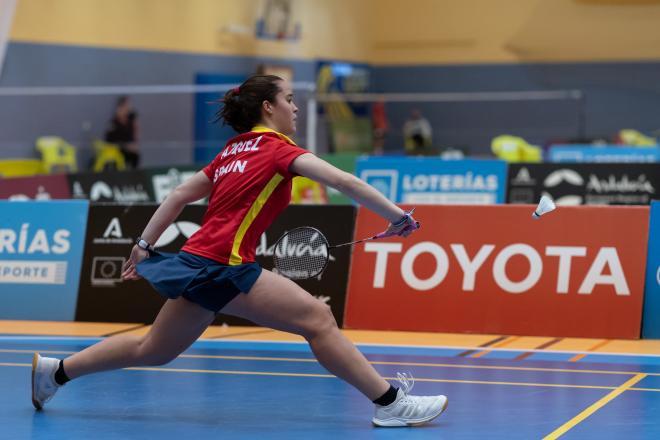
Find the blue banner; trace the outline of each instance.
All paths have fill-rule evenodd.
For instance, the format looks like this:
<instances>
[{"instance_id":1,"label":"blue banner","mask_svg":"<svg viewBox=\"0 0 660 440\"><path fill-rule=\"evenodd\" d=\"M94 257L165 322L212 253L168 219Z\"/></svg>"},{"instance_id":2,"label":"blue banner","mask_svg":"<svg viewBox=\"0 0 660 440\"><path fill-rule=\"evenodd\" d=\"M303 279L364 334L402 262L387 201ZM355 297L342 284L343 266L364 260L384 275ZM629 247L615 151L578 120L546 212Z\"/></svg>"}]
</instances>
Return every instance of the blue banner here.
<instances>
[{"instance_id":1,"label":"blue banner","mask_svg":"<svg viewBox=\"0 0 660 440\"><path fill-rule=\"evenodd\" d=\"M643 321L642 338L660 338L660 200L654 200L651 204L651 208L649 226L649 232L648 253L646 267L646 275L644 301Z\"/></svg>"},{"instance_id":2,"label":"blue banner","mask_svg":"<svg viewBox=\"0 0 660 440\"><path fill-rule=\"evenodd\" d=\"M388 198L396 203L419 204L489 204L504 203L506 183L506 162L498 160L445 160L438 158L389 157L369 157L359 158L356 165L356 175L376 188Z\"/></svg>"},{"instance_id":3,"label":"blue banner","mask_svg":"<svg viewBox=\"0 0 660 440\"><path fill-rule=\"evenodd\" d=\"M51 320L74 320L83 248L85 235L89 202L81 200L56 201L25 201L18 202L0 201L0 319Z\"/></svg>"},{"instance_id":4,"label":"blue banner","mask_svg":"<svg viewBox=\"0 0 660 440\"><path fill-rule=\"evenodd\" d=\"M610 145L603 146L589 145L553 145L549 150L547 159L551 162L599 162L622 163L629 163L660 162L660 148L656 147L630 147Z\"/></svg>"}]
</instances>

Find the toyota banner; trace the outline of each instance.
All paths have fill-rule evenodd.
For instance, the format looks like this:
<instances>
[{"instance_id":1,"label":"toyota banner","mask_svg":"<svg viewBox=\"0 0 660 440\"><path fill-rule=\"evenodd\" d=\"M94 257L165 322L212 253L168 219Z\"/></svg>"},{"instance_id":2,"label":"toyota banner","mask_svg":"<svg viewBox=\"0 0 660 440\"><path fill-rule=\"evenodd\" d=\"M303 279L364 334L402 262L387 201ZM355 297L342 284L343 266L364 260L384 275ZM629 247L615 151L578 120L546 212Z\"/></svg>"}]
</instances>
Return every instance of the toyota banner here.
<instances>
[{"instance_id":1,"label":"toyota banner","mask_svg":"<svg viewBox=\"0 0 660 440\"><path fill-rule=\"evenodd\" d=\"M480 333L486 334L633 339L640 336L648 232L649 210L647 206L625 207L563 207L535 221L531 217L535 205L496 205L490 206L418 206L414 216L423 224L420 230L406 238L399 237L369 242L355 247L349 284L345 327L356 329ZM380 228L380 218L368 211L360 208L356 226L356 237L368 236Z\"/></svg>"}]
</instances>

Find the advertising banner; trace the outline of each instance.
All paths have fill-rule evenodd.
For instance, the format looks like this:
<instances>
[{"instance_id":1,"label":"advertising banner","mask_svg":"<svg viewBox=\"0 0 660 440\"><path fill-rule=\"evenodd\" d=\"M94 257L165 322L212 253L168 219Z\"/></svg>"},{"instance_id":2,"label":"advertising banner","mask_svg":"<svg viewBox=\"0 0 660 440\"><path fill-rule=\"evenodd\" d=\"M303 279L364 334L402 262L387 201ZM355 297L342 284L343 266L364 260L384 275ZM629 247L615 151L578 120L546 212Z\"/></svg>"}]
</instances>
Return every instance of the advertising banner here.
<instances>
[{"instance_id":1,"label":"advertising banner","mask_svg":"<svg viewBox=\"0 0 660 440\"><path fill-rule=\"evenodd\" d=\"M321 158L336 167L351 174L355 174L356 160L360 155L357 153L336 153L332 154L327 154L321 155ZM327 187L328 201L331 204L353 204L352 200L334 188Z\"/></svg>"},{"instance_id":2,"label":"advertising banner","mask_svg":"<svg viewBox=\"0 0 660 440\"><path fill-rule=\"evenodd\" d=\"M150 186L150 194L153 194L153 200L157 203L162 203L168 194L173 191L176 187L196 174L201 168L192 166L179 166L172 167L145 169ZM206 200L200 200L194 204L205 204Z\"/></svg>"},{"instance_id":3,"label":"advertising banner","mask_svg":"<svg viewBox=\"0 0 660 440\"><path fill-rule=\"evenodd\" d=\"M656 147L626 147L613 145L609 146L577 145L554 145L549 148L548 157L549 162L589 162L593 163L604 162L624 163L637 162L660 162L660 148Z\"/></svg>"},{"instance_id":4,"label":"advertising banner","mask_svg":"<svg viewBox=\"0 0 660 440\"><path fill-rule=\"evenodd\" d=\"M357 160L356 175L376 188L388 198L397 203L424 204L487 204L504 203L506 184L506 162L498 160L445 160L437 158L391 157L364 157Z\"/></svg>"},{"instance_id":5,"label":"advertising banner","mask_svg":"<svg viewBox=\"0 0 660 440\"><path fill-rule=\"evenodd\" d=\"M71 198L71 194L68 183L67 176L62 174L49 175L0 179L0 199L19 200L38 200L67 199Z\"/></svg>"},{"instance_id":6,"label":"advertising banner","mask_svg":"<svg viewBox=\"0 0 660 440\"><path fill-rule=\"evenodd\" d=\"M406 239L396 238L374 241L355 247L351 269L345 327L357 329L491 333L565 337L638 338L640 334L648 228L649 207L565 207L532 221L533 205L501 206L440 206L418 207L414 217L422 223L421 229ZM368 236L382 227L379 218L365 210L359 210L355 236Z\"/></svg>"},{"instance_id":7,"label":"advertising banner","mask_svg":"<svg viewBox=\"0 0 660 440\"><path fill-rule=\"evenodd\" d=\"M131 171L98 173L80 173L68 175L71 193L73 198L80 199L87 199L93 202L113 202L126 203L149 202L154 200L154 196L151 190L151 185L145 172L138 170Z\"/></svg>"},{"instance_id":8,"label":"advertising banner","mask_svg":"<svg viewBox=\"0 0 660 440\"><path fill-rule=\"evenodd\" d=\"M90 207L76 314L76 321L125 322L151 323L166 299L153 290L145 280L121 282L121 268L128 257L132 247L159 205L153 204L115 205L92 204ZM206 207L202 206L187 206L174 224L165 230L156 245L163 252L177 252L187 238L197 230Z\"/></svg>"},{"instance_id":9,"label":"advertising banner","mask_svg":"<svg viewBox=\"0 0 660 440\"><path fill-rule=\"evenodd\" d=\"M593 164L509 164L508 180L507 203L537 203L542 195L546 195L553 199L557 205L648 205L653 197L658 198L660 189L660 163L635 164L631 163L615 164L604 163Z\"/></svg>"},{"instance_id":10,"label":"advertising banner","mask_svg":"<svg viewBox=\"0 0 660 440\"><path fill-rule=\"evenodd\" d=\"M69 321L74 318L88 208L88 201L30 201L20 202L0 201L0 319L49 320Z\"/></svg>"},{"instance_id":11,"label":"advertising banner","mask_svg":"<svg viewBox=\"0 0 660 440\"><path fill-rule=\"evenodd\" d=\"M164 298L154 291L145 280L126 282L120 280L121 268L136 238L140 235L158 205L91 205L76 317L80 321L134 322L151 323L164 302ZM356 208L349 206L289 206L262 236L257 247L257 260L265 269L272 269L273 248L278 238L287 230L304 225L316 227L323 232L331 243L344 243L352 240ZM332 256L325 271L319 279L297 281L300 285L313 295L330 305L339 324L342 324L350 260L350 248L344 247L332 252ZM162 252L177 252L189 236L198 231L206 206L188 205L174 224L169 226L155 245ZM216 324L251 325L247 321L219 314Z\"/></svg>"},{"instance_id":12,"label":"advertising banner","mask_svg":"<svg viewBox=\"0 0 660 440\"><path fill-rule=\"evenodd\" d=\"M649 231L648 254L646 265L646 277L642 337L649 338L660 339L660 200L654 200L651 204L650 214Z\"/></svg>"}]
</instances>

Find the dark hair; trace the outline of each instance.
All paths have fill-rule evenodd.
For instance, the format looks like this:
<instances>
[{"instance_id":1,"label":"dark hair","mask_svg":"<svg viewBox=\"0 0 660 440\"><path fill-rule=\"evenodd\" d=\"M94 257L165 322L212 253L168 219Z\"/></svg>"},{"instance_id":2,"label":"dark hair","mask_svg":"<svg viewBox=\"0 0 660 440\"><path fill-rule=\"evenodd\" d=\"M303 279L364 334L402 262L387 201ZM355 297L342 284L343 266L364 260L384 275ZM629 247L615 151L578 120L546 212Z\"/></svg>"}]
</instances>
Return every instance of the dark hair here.
<instances>
[{"instance_id":1,"label":"dark hair","mask_svg":"<svg viewBox=\"0 0 660 440\"><path fill-rule=\"evenodd\" d=\"M130 100L129 96L125 95L123 95L117 98L116 106L117 108L125 104Z\"/></svg>"},{"instance_id":2,"label":"dark hair","mask_svg":"<svg viewBox=\"0 0 660 440\"><path fill-rule=\"evenodd\" d=\"M221 107L216 114L215 122L223 121L223 125L229 125L240 134L248 131L260 121L262 117L261 111L263 101L274 102L277 95L281 89L276 82L284 80L276 75L254 75L249 78L243 83L239 87L229 90L220 101Z\"/></svg>"}]
</instances>

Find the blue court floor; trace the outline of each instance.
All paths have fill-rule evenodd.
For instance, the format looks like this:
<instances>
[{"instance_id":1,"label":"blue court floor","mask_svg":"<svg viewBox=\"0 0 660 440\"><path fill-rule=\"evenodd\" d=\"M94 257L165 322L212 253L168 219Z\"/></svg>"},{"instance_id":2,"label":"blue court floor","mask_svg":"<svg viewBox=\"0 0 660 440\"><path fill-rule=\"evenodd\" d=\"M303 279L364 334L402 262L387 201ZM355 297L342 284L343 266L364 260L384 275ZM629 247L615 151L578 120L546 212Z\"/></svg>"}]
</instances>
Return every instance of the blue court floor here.
<instances>
[{"instance_id":1,"label":"blue court floor","mask_svg":"<svg viewBox=\"0 0 660 440\"><path fill-rule=\"evenodd\" d=\"M459 349L376 345L359 346L381 374L393 379L398 371L414 374L416 394L446 394L449 398L448 410L428 426L409 428L375 428L370 424L374 406L354 389L327 373L314 359L306 344L291 342L270 342L201 340L176 360L162 367L123 370L84 377L64 386L42 412L34 411L30 398L31 357L34 350L53 357L64 357L99 340L95 338L0 336L0 439L97 439L335 439L531 439L552 438L581 439L660 439L660 358L652 355L627 356L592 355L578 363L566 361L570 353L538 353L519 361L520 351L496 350L491 357L465 358Z\"/></svg>"}]
</instances>

